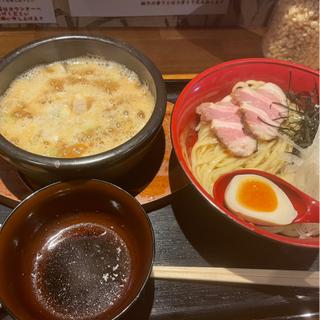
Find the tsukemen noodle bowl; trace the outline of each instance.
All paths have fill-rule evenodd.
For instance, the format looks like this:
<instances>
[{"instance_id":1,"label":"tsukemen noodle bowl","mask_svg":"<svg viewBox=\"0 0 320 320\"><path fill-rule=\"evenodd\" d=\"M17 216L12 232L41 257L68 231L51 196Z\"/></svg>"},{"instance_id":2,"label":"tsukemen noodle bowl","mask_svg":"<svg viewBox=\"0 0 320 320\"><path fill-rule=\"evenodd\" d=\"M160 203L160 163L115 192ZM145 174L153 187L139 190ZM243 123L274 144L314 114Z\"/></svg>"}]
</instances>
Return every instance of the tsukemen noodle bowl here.
<instances>
[{"instance_id":1,"label":"tsukemen noodle bowl","mask_svg":"<svg viewBox=\"0 0 320 320\"><path fill-rule=\"evenodd\" d=\"M4 58L0 65L0 153L17 167L22 173L41 184L57 180L94 177L112 180L122 175L131 168L145 155L160 129L165 112L166 98L163 81L160 73L151 61L137 50L126 44L117 40L87 36L61 36L32 43L18 49Z\"/></svg>"},{"instance_id":2,"label":"tsukemen noodle bowl","mask_svg":"<svg viewBox=\"0 0 320 320\"><path fill-rule=\"evenodd\" d=\"M319 126L318 72L300 65L272 59L243 59L228 62L215 66L201 73L186 86L178 98L172 115L171 130L174 150L182 167L195 187L213 206L232 220L249 230L272 239L301 246L318 246L318 237L299 230L297 237L292 237L286 226L278 235L268 226L277 227L276 219L256 219L266 223L254 223L235 213L231 213L215 202L213 192L214 183L224 174L243 169L256 169L270 173L285 180L312 197L318 200L319 194L318 124ZM273 215L270 208L264 209L264 215ZM263 199L261 193L258 198Z\"/></svg>"}]
</instances>

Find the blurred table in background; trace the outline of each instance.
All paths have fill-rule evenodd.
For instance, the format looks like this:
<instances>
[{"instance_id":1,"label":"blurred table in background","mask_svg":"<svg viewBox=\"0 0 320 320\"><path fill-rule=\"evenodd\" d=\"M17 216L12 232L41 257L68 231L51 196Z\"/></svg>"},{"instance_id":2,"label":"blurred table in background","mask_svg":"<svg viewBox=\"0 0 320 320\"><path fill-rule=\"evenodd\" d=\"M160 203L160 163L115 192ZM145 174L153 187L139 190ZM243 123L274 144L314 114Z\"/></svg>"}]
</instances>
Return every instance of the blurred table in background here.
<instances>
[{"instance_id":1,"label":"blurred table in background","mask_svg":"<svg viewBox=\"0 0 320 320\"><path fill-rule=\"evenodd\" d=\"M126 41L139 49L153 60L163 74L192 73L198 73L211 66L232 59L252 57L262 57L262 51L261 46L264 29L221 28L190 28L186 29L164 28L124 28L78 29L76 30L64 29L35 30L31 29L6 29L2 28L0 31L0 59L6 54L12 50L31 41L56 35L75 33L110 37Z\"/></svg>"}]
</instances>

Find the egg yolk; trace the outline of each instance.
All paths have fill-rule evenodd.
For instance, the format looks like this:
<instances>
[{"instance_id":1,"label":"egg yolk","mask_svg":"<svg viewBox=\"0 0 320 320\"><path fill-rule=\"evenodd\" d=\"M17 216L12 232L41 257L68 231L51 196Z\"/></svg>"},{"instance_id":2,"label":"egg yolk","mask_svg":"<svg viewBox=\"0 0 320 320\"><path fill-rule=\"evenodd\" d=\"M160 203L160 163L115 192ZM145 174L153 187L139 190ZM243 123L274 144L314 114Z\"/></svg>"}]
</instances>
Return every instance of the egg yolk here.
<instances>
[{"instance_id":1,"label":"egg yolk","mask_svg":"<svg viewBox=\"0 0 320 320\"><path fill-rule=\"evenodd\" d=\"M244 206L248 208L257 211L273 212L278 206L278 202L276 194L274 190L266 183L260 180L250 179L241 182L237 194L237 200Z\"/></svg>"}]
</instances>

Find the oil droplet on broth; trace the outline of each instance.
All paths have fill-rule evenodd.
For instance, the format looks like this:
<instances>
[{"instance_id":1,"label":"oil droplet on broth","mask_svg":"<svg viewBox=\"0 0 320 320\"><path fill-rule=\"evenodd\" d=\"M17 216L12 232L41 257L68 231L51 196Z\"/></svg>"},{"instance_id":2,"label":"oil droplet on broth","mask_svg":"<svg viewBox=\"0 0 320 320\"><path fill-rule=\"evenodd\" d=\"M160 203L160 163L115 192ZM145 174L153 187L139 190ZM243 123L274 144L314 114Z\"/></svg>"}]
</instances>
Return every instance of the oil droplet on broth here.
<instances>
[{"instance_id":1,"label":"oil droplet on broth","mask_svg":"<svg viewBox=\"0 0 320 320\"><path fill-rule=\"evenodd\" d=\"M120 299L130 278L131 262L127 246L123 240L113 229L93 224L78 224L67 228L50 238L35 261L33 273L33 285L39 302L48 312L63 319L73 319L92 318L112 308Z\"/></svg>"}]
</instances>

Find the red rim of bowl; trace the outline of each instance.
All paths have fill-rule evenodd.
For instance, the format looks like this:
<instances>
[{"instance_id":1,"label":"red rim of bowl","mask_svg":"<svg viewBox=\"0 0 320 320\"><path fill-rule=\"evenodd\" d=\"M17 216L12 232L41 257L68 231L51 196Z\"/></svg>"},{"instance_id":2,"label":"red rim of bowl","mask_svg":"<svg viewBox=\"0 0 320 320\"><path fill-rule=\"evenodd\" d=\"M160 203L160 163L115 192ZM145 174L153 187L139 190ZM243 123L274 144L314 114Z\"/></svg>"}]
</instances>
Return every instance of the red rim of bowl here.
<instances>
[{"instance_id":1,"label":"red rim of bowl","mask_svg":"<svg viewBox=\"0 0 320 320\"><path fill-rule=\"evenodd\" d=\"M230 213L222 206L215 202L213 198L199 183L189 168L184 158L182 151L179 146L179 137L177 129L177 110L181 108L186 95L189 90L193 85L213 72L229 67L241 64L257 64L261 63L281 65L290 67L304 71L313 75L319 77L319 72L310 68L291 62L268 58L249 58L245 59L241 59L233 60L216 65L202 72L190 81L182 91L177 100L174 107L171 118L171 138L174 150L179 162L187 176L191 182L202 196L206 199L208 203L216 209L222 214L245 229L255 234L275 241L300 247L315 248L320 248L319 236L313 239L315 240L295 238L273 233L255 226L251 223L245 221L236 215Z\"/></svg>"}]
</instances>

